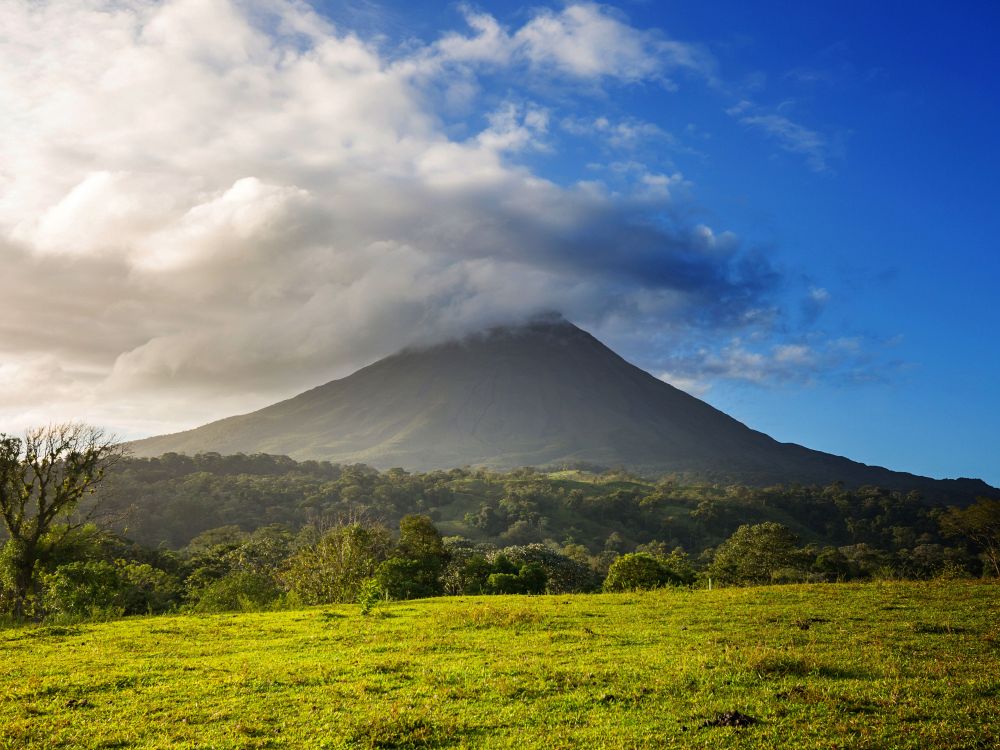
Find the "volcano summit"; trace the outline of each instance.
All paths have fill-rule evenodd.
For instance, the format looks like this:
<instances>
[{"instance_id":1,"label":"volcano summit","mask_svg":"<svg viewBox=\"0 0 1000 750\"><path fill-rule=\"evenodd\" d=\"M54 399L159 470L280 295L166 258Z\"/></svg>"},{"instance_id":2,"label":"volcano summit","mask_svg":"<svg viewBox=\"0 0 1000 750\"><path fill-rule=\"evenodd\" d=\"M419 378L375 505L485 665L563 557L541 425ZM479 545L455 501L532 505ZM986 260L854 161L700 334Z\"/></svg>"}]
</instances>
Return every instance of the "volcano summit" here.
<instances>
[{"instance_id":1,"label":"volcano summit","mask_svg":"<svg viewBox=\"0 0 1000 750\"><path fill-rule=\"evenodd\" d=\"M342 378L252 413L231 417L185 432L139 440L131 445L138 456L155 456L167 452L274 453L297 458L423 470L478 464L493 468L582 464L624 468L650 475L678 473L691 478L752 484L843 482L848 485L874 484L898 489L922 491L927 497L984 494L992 489L980 480L937 480L875 467L770 438L625 361L588 333L560 318L497 329L428 348L404 350Z\"/></svg>"}]
</instances>

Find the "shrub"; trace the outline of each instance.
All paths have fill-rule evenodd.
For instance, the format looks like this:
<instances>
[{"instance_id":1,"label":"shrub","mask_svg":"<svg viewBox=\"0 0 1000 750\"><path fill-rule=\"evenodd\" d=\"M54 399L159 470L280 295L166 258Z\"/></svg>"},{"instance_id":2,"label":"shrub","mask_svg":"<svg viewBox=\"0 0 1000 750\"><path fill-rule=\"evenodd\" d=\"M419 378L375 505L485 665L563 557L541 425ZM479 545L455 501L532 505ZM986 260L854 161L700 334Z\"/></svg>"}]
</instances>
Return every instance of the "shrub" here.
<instances>
[{"instance_id":1,"label":"shrub","mask_svg":"<svg viewBox=\"0 0 1000 750\"><path fill-rule=\"evenodd\" d=\"M541 594L545 592L547 581L547 575L543 567L538 563L533 562L523 565L518 575L524 594Z\"/></svg>"},{"instance_id":2,"label":"shrub","mask_svg":"<svg viewBox=\"0 0 1000 750\"><path fill-rule=\"evenodd\" d=\"M386 592L376 579L370 578L362 582L359 590L358 601L362 615L368 615L377 603L385 598Z\"/></svg>"},{"instance_id":3,"label":"shrub","mask_svg":"<svg viewBox=\"0 0 1000 750\"><path fill-rule=\"evenodd\" d=\"M755 525L744 524L717 549L709 571L710 575L722 582L737 584L759 584L770 583L774 574L780 570L784 570L783 576L787 576L787 569L804 567L801 553L797 548L798 540L788 528L775 522L768 522Z\"/></svg>"},{"instance_id":4,"label":"shrub","mask_svg":"<svg viewBox=\"0 0 1000 750\"><path fill-rule=\"evenodd\" d=\"M591 569L585 564L564 555L541 544L508 547L487 556L488 561L496 564L501 557L513 564L518 572L525 564L536 563L544 570L546 577L546 592L555 594L590 591L599 587L600 581Z\"/></svg>"},{"instance_id":5,"label":"shrub","mask_svg":"<svg viewBox=\"0 0 1000 750\"><path fill-rule=\"evenodd\" d=\"M639 552L625 554L615 560L611 565L604 583L604 590L612 592L619 591L648 590L662 587L675 580L672 574L662 562L651 554Z\"/></svg>"},{"instance_id":6,"label":"shrub","mask_svg":"<svg viewBox=\"0 0 1000 750\"><path fill-rule=\"evenodd\" d=\"M393 557L379 564L374 578L381 589L392 599L408 599L430 597L440 593L441 585L436 575L429 571L417 560L397 557Z\"/></svg>"},{"instance_id":7,"label":"shrub","mask_svg":"<svg viewBox=\"0 0 1000 750\"><path fill-rule=\"evenodd\" d=\"M303 548L288 559L279 574L280 580L305 603L313 604L356 601L362 581L374 576L380 563L387 559L392 546L389 532L382 526L351 524L336 527L321 538L315 545Z\"/></svg>"},{"instance_id":8,"label":"shrub","mask_svg":"<svg viewBox=\"0 0 1000 750\"><path fill-rule=\"evenodd\" d=\"M515 594L522 593L522 582L518 575L509 573L492 573L488 578L486 589L488 593L499 594Z\"/></svg>"},{"instance_id":9,"label":"shrub","mask_svg":"<svg viewBox=\"0 0 1000 750\"><path fill-rule=\"evenodd\" d=\"M213 613L231 611L253 611L267 608L279 599L281 592L273 578L267 574L248 572L234 572L210 583L203 588L193 592L191 606L192 611L200 613Z\"/></svg>"},{"instance_id":10,"label":"shrub","mask_svg":"<svg viewBox=\"0 0 1000 750\"><path fill-rule=\"evenodd\" d=\"M86 616L114 609L124 611L125 585L119 570L114 564L104 561L80 561L59 566L56 570L41 577L43 607L49 613L61 615Z\"/></svg>"},{"instance_id":11,"label":"shrub","mask_svg":"<svg viewBox=\"0 0 1000 750\"><path fill-rule=\"evenodd\" d=\"M92 560L73 562L58 566L54 571L41 576L43 609L50 614L81 617L102 614L139 614L160 613L170 610L180 602L181 584L173 575L150 565L119 560L114 563Z\"/></svg>"}]
</instances>

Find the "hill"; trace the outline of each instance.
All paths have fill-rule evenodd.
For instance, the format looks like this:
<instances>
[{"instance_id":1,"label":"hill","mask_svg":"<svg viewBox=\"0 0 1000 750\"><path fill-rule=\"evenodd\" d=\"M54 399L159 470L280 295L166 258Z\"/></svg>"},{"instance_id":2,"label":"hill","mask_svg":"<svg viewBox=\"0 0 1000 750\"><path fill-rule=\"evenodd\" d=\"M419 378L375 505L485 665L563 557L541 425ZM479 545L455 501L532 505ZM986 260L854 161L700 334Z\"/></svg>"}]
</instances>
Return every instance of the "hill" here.
<instances>
[{"instance_id":1,"label":"hill","mask_svg":"<svg viewBox=\"0 0 1000 750\"><path fill-rule=\"evenodd\" d=\"M203 452L284 454L296 458L423 470L469 465L503 469L527 465L623 467L646 475L679 474L687 477L759 485L779 483L874 485L921 492L928 497L973 496L990 492L988 485L977 480L935 480L857 463L842 457L776 441L625 361L592 336L563 319L537 321L517 327L497 329L425 349L406 350L339 379L253 413L227 418L189 431L136 441L131 446L139 457L175 452L192 455Z\"/></svg>"},{"instance_id":2,"label":"hill","mask_svg":"<svg viewBox=\"0 0 1000 750\"><path fill-rule=\"evenodd\" d=\"M1000 743L1000 715L997 711L1000 633L994 614L1000 604L1000 590L994 582L936 581L703 590L666 590L616 595L458 597L387 603L363 618L355 605L223 616L162 616L105 623L0 630L0 695L0 748L210 747L215 748L662 748L991 748ZM720 716L737 711L756 720L745 728L726 727Z\"/></svg>"}]
</instances>

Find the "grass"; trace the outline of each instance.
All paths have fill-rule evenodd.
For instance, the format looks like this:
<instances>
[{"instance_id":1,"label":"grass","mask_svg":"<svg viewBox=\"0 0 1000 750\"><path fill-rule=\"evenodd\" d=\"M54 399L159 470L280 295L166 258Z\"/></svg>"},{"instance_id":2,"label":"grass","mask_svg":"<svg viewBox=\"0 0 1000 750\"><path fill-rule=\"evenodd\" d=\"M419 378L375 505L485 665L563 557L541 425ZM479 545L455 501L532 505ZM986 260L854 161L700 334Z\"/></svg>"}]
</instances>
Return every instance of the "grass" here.
<instances>
[{"instance_id":1,"label":"grass","mask_svg":"<svg viewBox=\"0 0 1000 750\"><path fill-rule=\"evenodd\" d=\"M426 747L599 748L996 748L1000 743L1000 585L978 582L844 584L582 596L445 598L386 604L363 618L355 605L257 614L136 618L116 622L0 631L0 748L422 748ZM732 716L757 719L748 726L733 726Z\"/></svg>"}]
</instances>

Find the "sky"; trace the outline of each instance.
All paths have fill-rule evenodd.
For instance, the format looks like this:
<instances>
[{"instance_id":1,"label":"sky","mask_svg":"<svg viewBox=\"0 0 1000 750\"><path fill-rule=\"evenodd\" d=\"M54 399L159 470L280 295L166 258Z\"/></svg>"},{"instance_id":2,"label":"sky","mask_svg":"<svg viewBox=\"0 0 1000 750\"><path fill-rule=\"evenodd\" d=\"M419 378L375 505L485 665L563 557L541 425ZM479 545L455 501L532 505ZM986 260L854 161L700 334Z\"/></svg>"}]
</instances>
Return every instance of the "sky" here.
<instances>
[{"instance_id":1,"label":"sky","mask_svg":"<svg viewBox=\"0 0 1000 750\"><path fill-rule=\"evenodd\" d=\"M555 310L596 335L634 363L776 438L899 470L939 477L974 476L1000 486L998 304L1000 211L996 29L1000 6L979 2L622 2L478 3L258 0L0 0L0 370L0 432L69 419L100 424L127 438L173 431L258 408L349 372L408 345L422 345Z\"/></svg>"}]
</instances>

